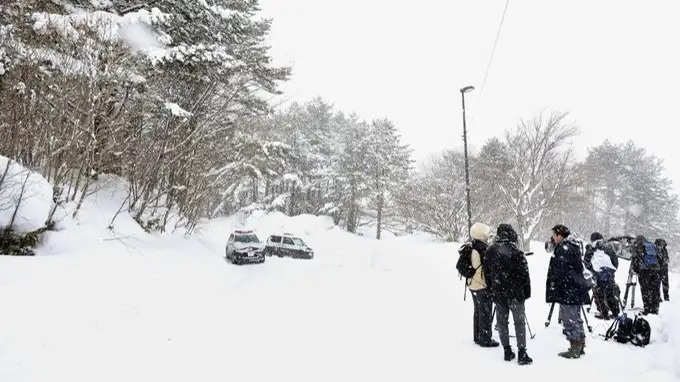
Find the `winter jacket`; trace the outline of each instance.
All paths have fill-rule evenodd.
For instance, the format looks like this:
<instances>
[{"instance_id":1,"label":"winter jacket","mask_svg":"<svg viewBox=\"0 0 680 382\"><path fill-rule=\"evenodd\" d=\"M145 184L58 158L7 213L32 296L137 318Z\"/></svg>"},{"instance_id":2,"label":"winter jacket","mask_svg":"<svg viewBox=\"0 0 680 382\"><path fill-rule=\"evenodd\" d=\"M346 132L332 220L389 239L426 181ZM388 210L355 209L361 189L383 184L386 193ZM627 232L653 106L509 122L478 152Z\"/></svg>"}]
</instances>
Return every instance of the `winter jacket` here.
<instances>
[{"instance_id":1,"label":"winter jacket","mask_svg":"<svg viewBox=\"0 0 680 382\"><path fill-rule=\"evenodd\" d=\"M667 248L667 244L665 240L663 239L656 239L654 243L659 253L661 269L663 270L667 270L669 266L669 261L670 261L668 252Z\"/></svg>"},{"instance_id":2,"label":"winter jacket","mask_svg":"<svg viewBox=\"0 0 680 382\"><path fill-rule=\"evenodd\" d=\"M555 245L549 265L546 283L546 302L551 303L557 303L563 305L583 305L588 304L590 300L588 292L590 288L585 279L583 274L584 266L581 260L581 246L574 240L568 237L561 242Z\"/></svg>"},{"instance_id":3,"label":"winter jacket","mask_svg":"<svg viewBox=\"0 0 680 382\"><path fill-rule=\"evenodd\" d=\"M614 270L618 269L619 262L615 250L609 246L606 246L603 240L596 240L586 246L586 251L584 257L584 264L589 271L597 273L601 271L602 268L611 268Z\"/></svg>"},{"instance_id":4,"label":"winter jacket","mask_svg":"<svg viewBox=\"0 0 680 382\"><path fill-rule=\"evenodd\" d=\"M482 259L488 247L487 243L490 237L491 231L488 225L478 222L473 225L470 230L470 236L473 240L472 243L473 249L471 253L471 261L472 265L476 270L475 274L472 278L468 279L468 287L471 291L475 291L485 289L487 285L484 277Z\"/></svg>"},{"instance_id":5,"label":"winter jacket","mask_svg":"<svg viewBox=\"0 0 680 382\"><path fill-rule=\"evenodd\" d=\"M516 246L517 238L517 234L511 226L506 224L500 224L497 230L497 239L488 249L484 258L484 273L487 281L487 285L491 292L493 300L498 303L506 303L513 300L521 302L531 297L531 286L528 265L524 253Z\"/></svg>"}]
</instances>

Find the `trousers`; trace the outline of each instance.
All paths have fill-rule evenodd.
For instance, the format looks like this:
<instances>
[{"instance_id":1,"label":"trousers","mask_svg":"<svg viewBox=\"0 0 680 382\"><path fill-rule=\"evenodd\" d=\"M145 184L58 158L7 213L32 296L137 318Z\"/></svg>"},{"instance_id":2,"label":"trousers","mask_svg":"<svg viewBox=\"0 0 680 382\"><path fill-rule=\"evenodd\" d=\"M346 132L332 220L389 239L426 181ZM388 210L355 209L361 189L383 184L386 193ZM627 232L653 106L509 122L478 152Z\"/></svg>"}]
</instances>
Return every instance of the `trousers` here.
<instances>
[{"instance_id":1,"label":"trousers","mask_svg":"<svg viewBox=\"0 0 680 382\"><path fill-rule=\"evenodd\" d=\"M524 301L511 300L502 302L496 301L496 307L497 321L500 341L503 347L509 347L509 315L512 313L514 323L517 346L520 349L526 349L526 317Z\"/></svg>"},{"instance_id":2,"label":"trousers","mask_svg":"<svg viewBox=\"0 0 680 382\"><path fill-rule=\"evenodd\" d=\"M481 290L471 291L474 306L473 319L473 338L475 343L485 343L491 341L492 337L492 322L493 304L490 292L486 289L479 289Z\"/></svg>"},{"instance_id":3,"label":"trousers","mask_svg":"<svg viewBox=\"0 0 680 382\"><path fill-rule=\"evenodd\" d=\"M644 308L644 311L650 313L658 313L661 300L661 294L660 290L661 286L661 278L658 270L640 270L638 273L638 279L640 286Z\"/></svg>"},{"instance_id":4,"label":"trousers","mask_svg":"<svg viewBox=\"0 0 680 382\"><path fill-rule=\"evenodd\" d=\"M581 315L582 305L566 305L560 304L560 308L559 312L562 318L562 322L564 329L564 333L569 341L580 341L585 339L585 332Z\"/></svg>"}]
</instances>

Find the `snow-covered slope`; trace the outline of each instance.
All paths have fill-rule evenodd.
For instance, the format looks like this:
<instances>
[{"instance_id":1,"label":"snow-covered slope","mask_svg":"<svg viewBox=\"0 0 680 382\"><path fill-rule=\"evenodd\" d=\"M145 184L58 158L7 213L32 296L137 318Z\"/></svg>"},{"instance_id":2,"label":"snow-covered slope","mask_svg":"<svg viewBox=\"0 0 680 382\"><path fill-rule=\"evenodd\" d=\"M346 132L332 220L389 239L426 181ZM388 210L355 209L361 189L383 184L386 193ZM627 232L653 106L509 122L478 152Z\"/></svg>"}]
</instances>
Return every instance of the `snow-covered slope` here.
<instances>
[{"instance_id":1,"label":"snow-covered slope","mask_svg":"<svg viewBox=\"0 0 680 382\"><path fill-rule=\"evenodd\" d=\"M50 233L38 257L29 258L0 258L0 381L316 381L448 381L466 379L538 380L569 381L592 378L601 381L680 380L680 304L663 304L661 317L652 318L653 343L644 349L604 341L596 335L606 330L604 323L588 317L595 330L587 345L587 355L579 360L562 360L555 354L568 346L554 317L551 327L543 326L549 307L542 301L548 257L537 243L536 254L529 258L534 294L527 307L533 338L528 349L535 364L525 367L503 361L501 349L484 349L472 346L470 297L463 301L463 286L454 269L457 245L430 242L422 238L406 237L381 241L352 235L335 228L330 220L320 217L252 214L208 222L192 237L145 234L126 213L117 218L115 232L105 229L121 203L121 193L106 188L88 199L78 221L65 221L60 232ZM235 227L255 229L262 238L274 232L294 232L303 236L316 251L313 261L270 258L263 265L233 266L223 260L225 238ZM673 274L673 287L680 279ZM671 297L680 297L677 287Z\"/></svg>"}]
</instances>

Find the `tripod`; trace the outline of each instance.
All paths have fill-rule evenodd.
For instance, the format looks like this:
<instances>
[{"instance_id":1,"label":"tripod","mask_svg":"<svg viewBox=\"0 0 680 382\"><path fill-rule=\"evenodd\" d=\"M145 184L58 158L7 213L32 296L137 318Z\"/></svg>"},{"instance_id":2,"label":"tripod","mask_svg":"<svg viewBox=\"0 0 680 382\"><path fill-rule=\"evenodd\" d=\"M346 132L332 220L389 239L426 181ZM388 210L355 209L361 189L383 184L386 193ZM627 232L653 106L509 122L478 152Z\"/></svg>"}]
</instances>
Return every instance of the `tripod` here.
<instances>
[{"instance_id":1,"label":"tripod","mask_svg":"<svg viewBox=\"0 0 680 382\"><path fill-rule=\"evenodd\" d=\"M635 291L637 284L637 274L634 273L632 267L629 266L629 272L624 295L624 298L621 304L622 311L625 310L628 301L629 293L632 287L631 304L631 309L635 308Z\"/></svg>"},{"instance_id":2,"label":"tripod","mask_svg":"<svg viewBox=\"0 0 680 382\"><path fill-rule=\"evenodd\" d=\"M583 316L585 322L587 327L588 331L592 333L593 329L589 324L589 323L585 309L581 304L581 309ZM554 301L550 307L549 313L547 319L545 323L545 327L549 327L555 305ZM561 323L562 319L561 317L558 317L558 324Z\"/></svg>"}]
</instances>

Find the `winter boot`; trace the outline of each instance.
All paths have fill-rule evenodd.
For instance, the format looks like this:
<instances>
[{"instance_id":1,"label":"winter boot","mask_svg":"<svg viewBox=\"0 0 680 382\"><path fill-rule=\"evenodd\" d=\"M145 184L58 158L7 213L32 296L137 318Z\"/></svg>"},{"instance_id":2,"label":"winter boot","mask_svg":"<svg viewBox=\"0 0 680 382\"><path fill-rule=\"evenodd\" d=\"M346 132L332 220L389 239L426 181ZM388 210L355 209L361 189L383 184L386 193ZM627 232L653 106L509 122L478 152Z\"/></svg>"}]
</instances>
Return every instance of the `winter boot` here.
<instances>
[{"instance_id":1,"label":"winter boot","mask_svg":"<svg viewBox=\"0 0 680 382\"><path fill-rule=\"evenodd\" d=\"M482 347L488 348L497 347L500 345L499 342L496 341L492 339L488 339L490 340L478 342L478 345Z\"/></svg>"},{"instance_id":2,"label":"winter boot","mask_svg":"<svg viewBox=\"0 0 680 382\"><path fill-rule=\"evenodd\" d=\"M518 351L518 364L521 365L527 365L532 363L533 362L532 358L529 357L526 351L527 350L523 348L519 348Z\"/></svg>"},{"instance_id":3,"label":"winter boot","mask_svg":"<svg viewBox=\"0 0 680 382\"><path fill-rule=\"evenodd\" d=\"M515 354L510 346L506 346L508 347L504 347L504 360L506 361L510 361L514 359L516 355Z\"/></svg>"},{"instance_id":4,"label":"winter boot","mask_svg":"<svg viewBox=\"0 0 680 382\"><path fill-rule=\"evenodd\" d=\"M577 340L575 341L570 341L570 346L568 350L564 352L557 354L561 357L569 359L579 359L582 354L583 349L584 345L584 341Z\"/></svg>"},{"instance_id":5,"label":"winter boot","mask_svg":"<svg viewBox=\"0 0 680 382\"><path fill-rule=\"evenodd\" d=\"M595 318L598 319L605 320L609 320L610 318L610 314L609 316L608 312L604 312L606 313L599 313L594 315Z\"/></svg>"}]
</instances>

